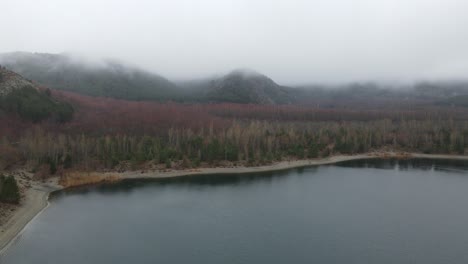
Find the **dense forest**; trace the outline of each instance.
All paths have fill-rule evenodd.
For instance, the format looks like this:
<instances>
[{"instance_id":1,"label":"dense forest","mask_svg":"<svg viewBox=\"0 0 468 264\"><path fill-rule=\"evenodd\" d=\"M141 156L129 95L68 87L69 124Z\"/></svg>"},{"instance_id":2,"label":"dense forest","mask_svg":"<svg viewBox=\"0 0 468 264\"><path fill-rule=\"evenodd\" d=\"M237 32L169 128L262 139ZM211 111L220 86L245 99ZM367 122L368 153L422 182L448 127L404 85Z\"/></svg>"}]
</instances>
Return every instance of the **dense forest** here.
<instances>
[{"instance_id":1,"label":"dense forest","mask_svg":"<svg viewBox=\"0 0 468 264\"><path fill-rule=\"evenodd\" d=\"M347 87L331 89L312 87L296 90L292 95L290 88L279 86L270 79L255 72L236 71L216 81L208 81L213 89L200 94L198 98L179 101L134 101L104 97L95 97L68 91L49 89L4 68L0 69L0 170L22 167L30 168L40 178L62 173L67 170L119 170L189 168L204 166L253 166L285 160L327 157L331 155L363 153L382 150L463 155L468 154L468 109L459 100L454 103L453 98L463 98L468 92L468 88L462 83L443 84L444 89L436 89L432 84L419 84L405 90L392 90L370 84L353 84ZM203 96L217 100L202 100ZM292 104L296 99L304 102Z\"/></svg>"},{"instance_id":2,"label":"dense forest","mask_svg":"<svg viewBox=\"0 0 468 264\"><path fill-rule=\"evenodd\" d=\"M30 81L25 79L16 73L8 70L0 65L0 115L18 116L20 119L36 122L42 121L47 119L61 123L71 120L74 112L73 108L70 104L55 99L51 94L51 90L47 88L41 87Z\"/></svg>"},{"instance_id":3,"label":"dense forest","mask_svg":"<svg viewBox=\"0 0 468 264\"><path fill-rule=\"evenodd\" d=\"M69 104L56 101L50 98L50 90L39 91L30 86L26 86L21 89L14 90L7 95L0 98L0 110L10 113L17 113L21 118L35 122L38 122L45 119L52 119L59 122L65 122L71 120L73 113L73 108Z\"/></svg>"},{"instance_id":4,"label":"dense forest","mask_svg":"<svg viewBox=\"0 0 468 264\"><path fill-rule=\"evenodd\" d=\"M393 109L389 107L352 111L348 109L325 109L284 105L206 104L191 104L144 102L135 102L106 98L95 98L67 92L53 91L51 96L74 107L76 111L71 121L65 123L47 122L31 123L3 116L1 122L8 125L0 129L0 154L3 158L1 164L3 169L21 164L30 166L42 178L71 168L85 170L119 170L181 168L189 168L201 166L214 166L259 165L281 160L325 157L338 154L352 154L383 150L453 154L466 154L468 150L468 112L466 108L446 107L424 107L409 109Z\"/></svg>"}]
</instances>

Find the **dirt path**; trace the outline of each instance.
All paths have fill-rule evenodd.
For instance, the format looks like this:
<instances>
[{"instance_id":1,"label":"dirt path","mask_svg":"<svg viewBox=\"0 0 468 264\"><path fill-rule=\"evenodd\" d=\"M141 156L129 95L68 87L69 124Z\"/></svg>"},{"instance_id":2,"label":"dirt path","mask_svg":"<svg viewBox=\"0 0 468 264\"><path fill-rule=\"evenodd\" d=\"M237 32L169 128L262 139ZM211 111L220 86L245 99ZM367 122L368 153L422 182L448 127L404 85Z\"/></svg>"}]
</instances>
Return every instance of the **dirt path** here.
<instances>
[{"instance_id":1,"label":"dirt path","mask_svg":"<svg viewBox=\"0 0 468 264\"><path fill-rule=\"evenodd\" d=\"M43 210L47 207L48 203L48 197L51 191L60 189L60 187L51 185L43 184L34 184L27 190L26 190L24 198L19 208L13 212L13 215L9 219L4 225L0 226L0 254L4 251L12 240L17 237L27 224Z\"/></svg>"}]
</instances>

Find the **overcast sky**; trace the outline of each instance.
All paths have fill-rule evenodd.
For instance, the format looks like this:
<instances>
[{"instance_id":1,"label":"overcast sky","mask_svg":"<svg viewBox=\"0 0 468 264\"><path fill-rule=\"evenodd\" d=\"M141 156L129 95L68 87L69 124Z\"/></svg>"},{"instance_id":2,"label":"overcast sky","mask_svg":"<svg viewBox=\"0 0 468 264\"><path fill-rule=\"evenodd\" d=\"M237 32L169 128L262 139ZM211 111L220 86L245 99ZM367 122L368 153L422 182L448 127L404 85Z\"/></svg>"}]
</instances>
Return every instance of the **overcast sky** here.
<instances>
[{"instance_id":1,"label":"overcast sky","mask_svg":"<svg viewBox=\"0 0 468 264\"><path fill-rule=\"evenodd\" d=\"M455 78L468 78L468 0L282 0L147 0L0 0L0 52L19 51L46 52L52 53L71 52L93 57L117 58L148 69L172 79L191 79L225 72L235 68L251 68L270 76L279 83L290 84L313 82L338 82L364 80L401 80Z\"/></svg>"}]
</instances>

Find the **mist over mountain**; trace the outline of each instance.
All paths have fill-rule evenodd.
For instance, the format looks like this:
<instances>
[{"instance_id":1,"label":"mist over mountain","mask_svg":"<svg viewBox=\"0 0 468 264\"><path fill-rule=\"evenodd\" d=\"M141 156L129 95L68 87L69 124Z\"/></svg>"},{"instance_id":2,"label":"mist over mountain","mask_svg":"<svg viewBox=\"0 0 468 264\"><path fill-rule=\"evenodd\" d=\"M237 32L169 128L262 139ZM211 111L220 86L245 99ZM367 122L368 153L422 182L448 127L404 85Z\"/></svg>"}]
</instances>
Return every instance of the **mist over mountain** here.
<instances>
[{"instance_id":1,"label":"mist over mountain","mask_svg":"<svg viewBox=\"0 0 468 264\"><path fill-rule=\"evenodd\" d=\"M266 76L251 70L241 69L233 71L224 76L215 77L199 81L187 82L179 86L159 75L131 66L111 60L89 61L65 54L52 54L15 52L0 54L0 64L20 74L45 86L56 89L70 91L92 96L109 97L130 100L183 101L252 103L265 104L282 104L292 102L293 95L291 89L277 84L271 79Z\"/></svg>"},{"instance_id":2,"label":"mist over mountain","mask_svg":"<svg viewBox=\"0 0 468 264\"><path fill-rule=\"evenodd\" d=\"M239 69L240 70L235 70L219 79L212 81L206 95L209 100L220 101L226 101L236 103L247 103L270 104L283 104L292 102L292 94L290 89L279 85L266 76L251 70Z\"/></svg>"},{"instance_id":3,"label":"mist over mountain","mask_svg":"<svg viewBox=\"0 0 468 264\"><path fill-rule=\"evenodd\" d=\"M293 104L314 105L322 107L335 107L347 105L345 107L377 106L383 102L404 100L421 101L428 103L445 104L459 106L465 106L468 93L468 81L423 81L412 83L401 83L357 82L337 85L325 84L305 85L294 87L289 87L278 84L267 76L250 69L238 69L225 74L218 74L202 79L185 81L169 80L155 73L114 60L91 60L68 54L53 54L18 52L0 54L0 64L11 70L16 72L37 83L50 88L74 92L86 95L131 100L167 101L213 103L225 102L251 104Z\"/></svg>"},{"instance_id":4,"label":"mist over mountain","mask_svg":"<svg viewBox=\"0 0 468 264\"><path fill-rule=\"evenodd\" d=\"M51 54L19 52L9 53L0 54L0 64L5 66L9 69L50 88L75 92L87 95L134 100L156 100L163 101L180 97L177 88L174 84L163 77L143 70L114 61L106 60L95 62L88 62L72 56L64 54Z\"/></svg>"}]
</instances>

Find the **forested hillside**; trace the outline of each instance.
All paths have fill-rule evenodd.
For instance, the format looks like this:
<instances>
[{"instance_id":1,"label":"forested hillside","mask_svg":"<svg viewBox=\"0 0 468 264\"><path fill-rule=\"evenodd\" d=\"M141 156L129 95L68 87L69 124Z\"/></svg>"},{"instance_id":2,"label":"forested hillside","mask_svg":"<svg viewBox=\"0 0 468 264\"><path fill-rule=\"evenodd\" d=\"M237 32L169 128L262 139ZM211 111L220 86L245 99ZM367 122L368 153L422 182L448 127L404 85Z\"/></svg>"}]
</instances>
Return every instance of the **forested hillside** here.
<instances>
[{"instance_id":1,"label":"forested hillside","mask_svg":"<svg viewBox=\"0 0 468 264\"><path fill-rule=\"evenodd\" d=\"M208 79L203 82L198 82L194 85L188 85L188 90L176 85L161 76L119 63L110 61L104 61L89 63L65 54L44 54L20 52L0 54L0 64L28 78L48 87L61 90L71 91L86 95L131 100L195 102L230 102L241 103L278 104L291 103L294 97L293 91L289 88L278 85L270 78L250 70L237 70L218 78Z\"/></svg>"},{"instance_id":2,"label":"forested hillside","mask_svg":"<svg viewBox=\"0 0 468 264\"><path fill-rule=\"evenodd\" d=\"M2 67L0 73L0 169L8 169L18 166L27 166L40 177L62 173L66 170L117 170L187 168L205 166L261 165L287 159L316 158L339 154L353 154L385 150L464 155L468 153L468 109L463 104L466 88L462 83L446 85L442 93L428 84L413 86L405 90L393 90L370 84L355 84L337 89L326 90L319 87L307 90L293 90L278 85L264 75L236 71L223 77L197 83L188 99L181 102L167 101L132 101L112 98L88 96L68 91L63 91L42 87ZM200 97L193 96L193 91L200 91ZM291 104L295 100L306 100L302 103ZM187 91L193 83L181 89Z\"/></svg>"},{"instance_id":3,"label":"forested hillside","mask_svg":"<svg viewBox=\"0 0 468 264\"><path fill-rule=\"evenodd\" d=\"M236 70L220 78L214 80L210 82L205 90L206 96L205 100L217 102L247 103L260 104L285 104L293 102L293 92L290 88L282 87L266 76L250 70Z\"/></svg>"},{"instance_id":4,"label":"forested hillside","mask_svg":"<svg viewBox=\"0 0 468 264\"><path fill-rule=\"evenodd\" d=\"M25 79L19 75L0 66L0 114L13 116L17 115L24 120L27 120L37 122L47 119L59 122L65 122L71 120L73 113L73 109L71 105L57 100L51 96L51 91L48 89L39 87L34 83Z\"/></svg>"},{"instance_id":5,"label":"forested hillside","mask_svg":"<svg viewBox=\"0 0 468 264\"><path fill-rule=\"evenodd\" d=\"M113 61L102 61L92 63L80 60L64 54L44 54L36 53L17 52L11 53L0 54L0 63L9 69L18 73L47 87L61 90L72 91L86 95L134 100L154 100L159 101L176 100L180 100L182 96L176 86L166 79L156 74L151 73Z\"/></svg>"}]
</instances>

